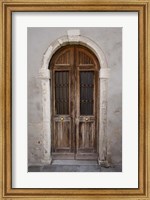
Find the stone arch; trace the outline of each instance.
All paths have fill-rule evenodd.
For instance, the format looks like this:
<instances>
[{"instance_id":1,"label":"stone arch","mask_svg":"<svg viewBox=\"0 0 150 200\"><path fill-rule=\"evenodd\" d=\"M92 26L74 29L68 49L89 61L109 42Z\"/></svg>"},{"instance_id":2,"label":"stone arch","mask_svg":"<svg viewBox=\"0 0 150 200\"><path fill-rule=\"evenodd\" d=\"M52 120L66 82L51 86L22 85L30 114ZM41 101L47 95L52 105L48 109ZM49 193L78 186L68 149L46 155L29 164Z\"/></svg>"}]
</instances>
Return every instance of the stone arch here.
<instances>
[{"instance_id":1,"label":"stone arch","mask_svg":"<svg viewBox=\"0 0 150 200\"><path fill-rule=\"evenodd\" d=\"M43 118L43 136L44 140L43 142L44 148L42 164L47 164L51 163L52 158L51 157L51 128L50 124L51 120L50 105L50 98L51 94L50 87L51 79L49 67L49 63L53 55L57 50L63 46L70 44L79 44L84 46L90 49L96 56L100 64L99 79L100 77L100 101L99 106L100 104L99 113L100 118L99 125L100 123L99 134L99 158L98 160L99 164L103 164L107 165L108 164L107 159L107 98L108 86L109 70L105 56L103 51L102 50L95 42L88 38L84 36L80 35L80 30L68 30L67 35L60 38L59 38L50 45L46 51L43 57L43 60L42 65L39 71L39 78L41 78L42 90L42 96Z\"/></svg>"}]
</instances>

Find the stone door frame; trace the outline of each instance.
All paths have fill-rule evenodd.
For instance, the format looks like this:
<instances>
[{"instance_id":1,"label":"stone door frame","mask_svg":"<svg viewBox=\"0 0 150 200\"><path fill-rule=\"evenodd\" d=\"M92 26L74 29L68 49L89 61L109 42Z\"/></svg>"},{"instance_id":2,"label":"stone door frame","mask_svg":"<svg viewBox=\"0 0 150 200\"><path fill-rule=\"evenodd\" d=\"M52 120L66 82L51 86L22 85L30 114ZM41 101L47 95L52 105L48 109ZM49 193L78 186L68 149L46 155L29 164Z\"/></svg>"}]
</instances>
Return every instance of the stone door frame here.
<instances>
[{"instance_id":1,"label":"stone door frame","mask_svg":"<svg viewBox=\"0 0 150 200\"><path fill-rule=\"evenodd\" d=\"M109 70L105 56L101 48L94 42L88 38L84 36L80 35L80 30L68 30L67 35L60 38L59 38L50 45L46 51L43 58L43 62L39 72L39 78L41 79L42 91L42 101L43 119L42 123L43 127L42 129L44 141L43 139L43 150L44 148L42 163L45 164L50 164L52 160L51 153L51 105L51 97L51 92L50 88L51 82L51 75L49 67L49 62L53 55L57 50L63 46L70 44L79 44L88 48L95 54L99 62L100 66L99 76L100 82L99 80L100 86L100 96L99 100L100 100L99 106L100 104L99 113L99 125L100 123L98 136L99 140L99 146L98 155L99 153L98 162L99 164L108 165L107 158L107 100L108 86Z\"/></svg>"}]
</instances>

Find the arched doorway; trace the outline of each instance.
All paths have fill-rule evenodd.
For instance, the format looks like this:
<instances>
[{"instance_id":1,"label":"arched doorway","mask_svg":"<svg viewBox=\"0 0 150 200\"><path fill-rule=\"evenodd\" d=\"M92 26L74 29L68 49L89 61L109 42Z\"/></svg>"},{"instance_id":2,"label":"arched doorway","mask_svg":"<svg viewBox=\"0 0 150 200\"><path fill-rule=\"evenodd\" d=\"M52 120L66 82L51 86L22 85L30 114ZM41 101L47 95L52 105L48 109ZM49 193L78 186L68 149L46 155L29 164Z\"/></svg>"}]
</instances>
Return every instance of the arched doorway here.
<instances>
[{"instance_id":1,"label":"arched doorway","mask_svg":"<svg viewBox=\"0 0 150 200\"><path fill-rule=\"evenodd\" d=\"M99 63L96 57L91 50L81 45L77 45L67 45L63 47L56 51L51 60L49 66L51 73L51 100L51 114L52 112L51 122L52 140L51 138L52 154L52 159L98 159L98 147L99 145L98 138L99 102Z\"/></svg>"},{"instance_id":2,"label":"arched doorway","mask_svg":"<svg viewBox=\"0 0 150 200\"><path fill-rule=\"evenodd\" d=\"M44 164L50 164L52 161L52 154L51 150L52 150L51 146L52 132L51 121L52 115L50 106L52 102L51 96L52 90L52 74L50 73L49 64L53 56L58 50L64 46L73 44L85 46L92 51L98 59L98 63L100 63L100 68L98 78L99 86L98 84L99 92L98 90L99 96L99 108L96 110L99 114L98 124L99 128L97 135L98 144L98 163L104 165L108 165L107 158L107 98L108 86L109 70L106 59L104 53L100 47L92 40L80 34L80 30L68 30L66 35L59 38L57 40L50 44L43 56L43 61L41 67L39 71L39 77L41 80L42 98L43 120L42 122L43 126L42 130L43 138L43 149L44 147L43 155L43 159L40 161Z\"/></svg>"}]
</instances>

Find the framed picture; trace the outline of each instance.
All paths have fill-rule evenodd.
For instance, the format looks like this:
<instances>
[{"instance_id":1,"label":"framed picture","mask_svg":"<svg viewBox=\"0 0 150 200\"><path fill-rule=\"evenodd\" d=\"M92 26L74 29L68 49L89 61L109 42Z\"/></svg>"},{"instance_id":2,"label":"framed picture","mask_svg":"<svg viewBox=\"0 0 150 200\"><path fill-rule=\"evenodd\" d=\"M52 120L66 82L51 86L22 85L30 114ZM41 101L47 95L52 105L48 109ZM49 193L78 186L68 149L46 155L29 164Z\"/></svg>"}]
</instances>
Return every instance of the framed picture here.
<instances>
[{"instance_id":1,"label":"framed picture","mask_svg":"<svg viewBox=\"0 0 150 200\"><path fill-rule=\"evenodd\" d=\"M1 117L1 160L0 165L1 177L1 199L9 198L14 199L34 199L38 198L47 199L69 199L73 198L80 199L106 199L110 198L121 199L149 199L149 159L148 155L149 149L149 139L148 135L149 129L149 104L148 100L149 90L149 19L150 1L101 1L60 1L46 0L42 1L14 0L11 1L1 1L1 13L0 34L1 46L0 50L1 60Z\"/></svg>"}]
</instances>

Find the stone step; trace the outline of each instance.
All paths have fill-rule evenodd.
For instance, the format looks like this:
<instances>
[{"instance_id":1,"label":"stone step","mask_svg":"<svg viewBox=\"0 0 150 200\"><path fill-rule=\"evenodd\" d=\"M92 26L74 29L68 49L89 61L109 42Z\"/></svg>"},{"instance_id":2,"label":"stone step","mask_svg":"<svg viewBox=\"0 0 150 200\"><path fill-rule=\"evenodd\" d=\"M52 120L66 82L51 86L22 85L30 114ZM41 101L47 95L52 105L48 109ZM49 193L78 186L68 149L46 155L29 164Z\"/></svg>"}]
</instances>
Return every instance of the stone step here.
<instances>
[{"instance_id":1,"label":"stone step","mask_svg":"<svg viewBox=\"0 0 150 200\"><path fill-rule=\"evenodd\" d=\"M123 166L119 165L113 167L107 168L101 167L98 165L47 165L43 166L29 166L28 168L28 172L122 172L122 167Z\"/></svg>"},{"instance_id":2,"label":"stone step","mask_svg":"<svg viewBox=\"0 0 150 200\"><path fill-rule=\"evenodd\" d=\"M52 165L98 165L98 162L94 160L53 160L52 163Z\"/></svg>"},{"instance_id":3,"label":"stone step","mask_svg":"<svg viewBox=\"0 0 150 200\"><path fill-rule=\"evenodd\" d=\"M101 170L99 165L47 165L45 166L30 166L28 169L29 172L100 172Z\"/></svg>"}]
</instances>

